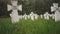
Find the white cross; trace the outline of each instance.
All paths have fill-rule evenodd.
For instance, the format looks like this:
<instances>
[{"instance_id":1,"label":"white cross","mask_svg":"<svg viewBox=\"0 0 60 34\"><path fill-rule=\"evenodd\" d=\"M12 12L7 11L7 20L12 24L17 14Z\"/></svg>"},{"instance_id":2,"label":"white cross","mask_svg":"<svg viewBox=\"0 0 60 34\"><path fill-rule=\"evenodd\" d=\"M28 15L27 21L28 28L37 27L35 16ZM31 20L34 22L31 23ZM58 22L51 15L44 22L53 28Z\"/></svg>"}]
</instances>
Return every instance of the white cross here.
<instances>
[{"instance_id":1,"label":"white cross","mask_svg":"<svg viewBox=\"0 0 60 34\"><path fill-rule=\"evenodd\" d=\"M58 3L53 3L53 6L51 6L51 12L55 12L55 21L60 21L60 14L59 10L60 12L60 7L58 7Z\"/></svg>"},{"instance_id":2,"label":"white cross","mask_svg":"<svg viewBox=\"0 0 60 34\"><path fill-rule=\"evenodd\" d=\"M18 22L19 20L19 18L17 10L23 11L22 10L22 5L17 5L18 2L16 1L11 1L12 3L12 5L7 5L7 9L8 11L12 10L12 13L10 15L13 23L14 22Z\"/></svg>"},{"instance_id":3,"label":"white cross","mask_svg":"<svg viewBox=\"0 0 60 34\"><path fill-rule=\"evenodd\" d=\"M27 15L26 12L23 16L24 19L27 20Z\"/></svg>"},{"instance_id":4,"label":"white cross","mask_svg":"<svg viewBox=\"0 0 60 34\"><path fill-rule=\"evenodd\" d=\"M41 13L40 17L43 18L43 15Z\"/></svg>"},{"instance_id":5,"label":"white cross","mask_svg":"<svg viewBox=\"0 0 60 34\"><path fill-rule=\"evenodd\" d=\"M34 13L32 12L31 11L30 16L32 21L34 21Z\"/></svg>"},{"instance_id":6,"label":"white cross","mask_svg":"<svg viewBox=\"0 0 60 34\"><path fill-rule=\"evenodd\" d=\"M58 3L53 3L53 6L51 6L51 12L57 11L58 10L59 12L60 8L59 10L60 7L58 7Z\"/></svg>"},{"instance_id":7,"label":"white cross","mask_svg":"<svg viewBox=\"0 0 60 34\"><path fill-rule=\"evenodd\" d=\"M47 12L44 14L44 18L48 20L49 20L49 13Z\"/></svg>"},{"instance_id":8,"label":"white cross","mask_svg":"<svg viewBox=\"0 0 60 34\"><path fill-rule=\"evenodd\" d=\"M18 10L22 11L22 5L18 5L17 7L17 3L19 2L15 1L10 1L12 2L12 6L8 4L7 6L8 8L7 7L8 11L13 10Z\"/></svg>"}]
</instances>

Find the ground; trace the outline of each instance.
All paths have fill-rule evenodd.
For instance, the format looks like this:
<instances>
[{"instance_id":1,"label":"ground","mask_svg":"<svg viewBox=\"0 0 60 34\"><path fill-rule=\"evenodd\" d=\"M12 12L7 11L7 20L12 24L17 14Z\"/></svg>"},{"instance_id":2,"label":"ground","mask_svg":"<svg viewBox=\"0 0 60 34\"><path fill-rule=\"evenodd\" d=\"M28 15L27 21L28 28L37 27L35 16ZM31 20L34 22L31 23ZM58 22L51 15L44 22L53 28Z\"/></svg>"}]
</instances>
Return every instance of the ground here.
<instances>
[{"instance_id":1,"label":"ground","mask_svg":"<svg viewBox=\"0 0 60 34\"><path fill-rule=\"evenodd\" d=\"M60 34L60 22L56 22L52 19L48 20L42 19L40 18L34 21L30 20L31 19L26 20L22 19L23 20L19 20L21 21L17 23L11 23L11 19L9 18L0 18L0 34Z\"/></svg>"}]
</instances>

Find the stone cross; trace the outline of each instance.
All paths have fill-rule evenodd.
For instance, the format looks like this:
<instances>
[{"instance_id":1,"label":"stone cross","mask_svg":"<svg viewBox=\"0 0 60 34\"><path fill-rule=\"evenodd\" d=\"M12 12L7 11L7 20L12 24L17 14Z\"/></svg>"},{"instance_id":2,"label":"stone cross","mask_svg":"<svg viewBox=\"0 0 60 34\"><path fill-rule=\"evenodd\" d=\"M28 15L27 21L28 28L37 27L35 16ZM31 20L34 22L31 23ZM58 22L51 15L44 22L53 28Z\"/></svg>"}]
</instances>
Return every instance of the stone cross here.
<instances>
[{"instance_id":1,"label":"stone cross","mask_svg":"<svg viewBox=\"0 0 60 34\"><path fill-rule=\"evenodd\" d=\"M34 15L36 20L37 18L38 20L39 15L37 14Z\"/></svg>"},{"instance_id":2,"label":"stone cross","mask_svg":"<svg viewBox=\"0 0 60 34\"><path fill-rule=\"evenodd\" d=\"M23 16L24 19L27 20L27 15L26 12Z\"/></svg>"},{"instance_id":3,"label":"stone cross","mask_svg":"<svg viewBox=\"0 0 60 34\"><path fill-rule=\"evenodd\" d=\"M34 21L34 13L32 12L31 11L30 16L32 21Z\"/></svg>"},{"instance_id":4,"label":"stone cross","mask_svg":"<svg viewBox=\"0 0 60 34\"><path fill-rule=\"evenodd\" d=\"M60 21L60 14L59 10L60 12L60 7L58 7L58 3L53 3L53 6L51 6L51 12L55 12L55 21Z\"/></svg>"},{"instance_id":5,"label":"stone cross","mask_svg":"<svg viewBox=\"0 0 60 34\"><path fill-rule=\"evenodd\" d=\"M44 18L48 20L49 20L49 15L47 11L44 15Z\"/></svg>"},{"instance_id":6,"label":"stone cross","mask_svg":"<svg viewBox=\"0 0 60 34\"><path fill-rule=\"evenodd\" d=\"M41 13L40 18L43 18L43 15Z\"/></svg>"},{"instance_id":7,"label":"stone cross","mask_svg":"<svg viewBox=\"0 0 60 34\"><path fill-rule=\"evenodd\" d=\"M10 15L12 22L13 23L19 22L19 17L17 9L18 10L22 11L22 5L17 5L18 2L15 0L10 2L12 2L12 5L9 5L8 3L7 8L8 11L12 10L12 13Z\"/></svg>"}]
</instances>

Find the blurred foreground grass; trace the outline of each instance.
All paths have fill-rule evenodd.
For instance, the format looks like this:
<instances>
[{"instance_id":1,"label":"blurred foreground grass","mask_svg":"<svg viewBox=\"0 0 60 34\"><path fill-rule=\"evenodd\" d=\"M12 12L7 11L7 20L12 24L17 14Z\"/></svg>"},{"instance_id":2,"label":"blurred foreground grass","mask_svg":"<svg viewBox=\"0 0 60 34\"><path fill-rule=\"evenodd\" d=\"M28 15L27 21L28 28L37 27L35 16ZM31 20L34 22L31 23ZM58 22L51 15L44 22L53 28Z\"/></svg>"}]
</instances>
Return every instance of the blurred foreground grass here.
<instances>
[{"instance_id":1,"label":"blurred foreground grass","mask_svg":"<svg viewBox=\"0 0 60 34\"><path fill-rule=\"evenodd\" d=\"M38 20L33 21L29 19L27 20L25 20L23 19L19 21L21 22L17 23L11 23L11 19L9 18L0 18L0 34L60 34L60 22L56 22L53 20L52 19L48 20L43 19L39 18Z\"/></svg>"}]
</instances>

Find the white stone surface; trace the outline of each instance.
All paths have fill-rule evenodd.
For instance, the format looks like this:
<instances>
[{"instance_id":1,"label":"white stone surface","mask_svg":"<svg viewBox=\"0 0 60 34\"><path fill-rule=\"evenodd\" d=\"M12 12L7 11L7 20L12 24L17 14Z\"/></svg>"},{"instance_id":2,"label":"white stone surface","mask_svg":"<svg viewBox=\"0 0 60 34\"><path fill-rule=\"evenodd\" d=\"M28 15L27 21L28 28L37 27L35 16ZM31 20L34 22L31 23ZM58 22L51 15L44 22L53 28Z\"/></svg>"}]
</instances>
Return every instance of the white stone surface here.
<instances>
[{"instance_id":1,"label":"white stone surface","mask_svg":"<svg viewBox=\"0 0 60 34\"><path fill-rule=\"evenodd\" d=\"M43 18L43 15L40 15L41 18Z\"/></svg>"},{"instance_id":2,"label":"white stone surface","mask_svg":"<svg viewBox=\"0 0 60 34\"><path fill-rule=\"evenodd\" d=\"M16 12L13 11L11 15L10 13L12 23L15 23L19 21L19 17L16 10Z\"/></svg>"},{"instance_id":3,"label":"white stone surface","mask_svg":"<svg viewBox=\"0 0 60 34\"><path fill-rule=\"evenodd\" d=\"M27 14L24 14L23 17L26 21L27 19Z\"/></svg>"},{"instance_id":4,"label":"white stone surface","mask_svg":"<svg viewBox=\"0 0 60 34\"><path fill-rule=\"evenodd\" d=\"M50 20L49 19L49 15L47 11L44 15L44 19Z\"/></svg>"},{"instance_id":5,"label":"white stone surface","mask_svg":"<svg viewBox=\"0 0 60 34\"><path fill-rule=\"evenodd\" d=\"M34 13L32 11L30 15L32 21L34 21Z\"/></svg>"},{"instance_id":6,"label":"white stone surface","mask_svg":"<svg viewBox=\"0 0 60 34\"><path fill-rule=\"evenodd\" d=\"M60 21L60 12L57 10L55 13L55 21Z\"/></svg>"},{"instance_id":7,"label":"white stone surface","mask_svg":"<svg viewBox=\"0 0 60 34\"><path fill-rule=\"evenodd\" d=\"M38 19L39 15L35 14L35 19Z\"/></svg>"}]
</instances>

